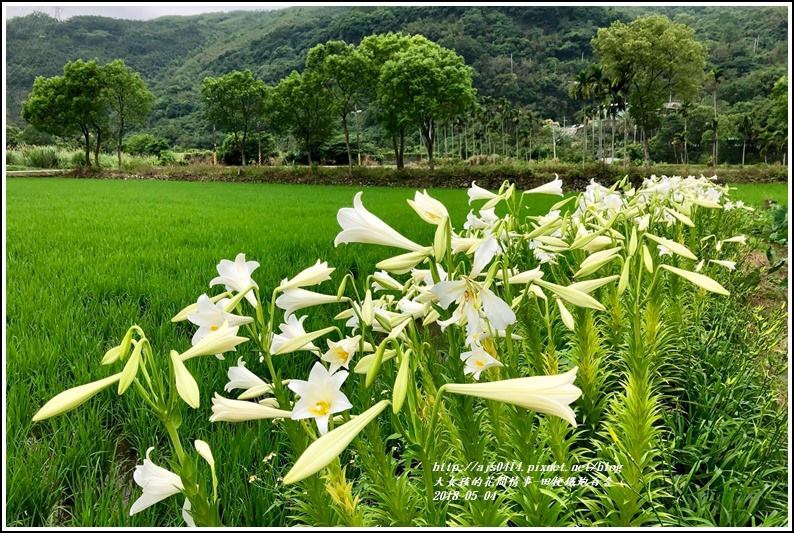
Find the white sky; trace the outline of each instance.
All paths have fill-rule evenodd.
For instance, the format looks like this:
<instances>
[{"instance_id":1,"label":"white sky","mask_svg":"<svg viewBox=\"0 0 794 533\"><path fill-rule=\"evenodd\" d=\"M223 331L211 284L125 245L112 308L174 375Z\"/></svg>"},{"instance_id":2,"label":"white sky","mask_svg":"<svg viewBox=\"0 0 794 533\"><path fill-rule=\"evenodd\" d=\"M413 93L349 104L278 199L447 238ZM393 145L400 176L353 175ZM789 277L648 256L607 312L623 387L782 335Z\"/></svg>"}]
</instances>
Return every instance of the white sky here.
<instances>
[{"instance_id":1,"label":"white sky","mask_svg":"<svg viewBox=\"0 0 794 533\"><path fill-rule=\"evenodd\" d=\"M62 20L73 16L84 15L102 16L123 19L146 20L168 15L194 15L211 12L223 12L243 10L262 11L290 7L289 3L264 3L259 5L219 5L215 6L209 5L192 5L188 4L176 5L126 6L70 6L66 5L56 6L50 5L6 6L6 17L10 18L27 15L36 11L44 12L52 16L56 16L56 7L60 9L59 15Z\"/></svg>"}]
</instances>

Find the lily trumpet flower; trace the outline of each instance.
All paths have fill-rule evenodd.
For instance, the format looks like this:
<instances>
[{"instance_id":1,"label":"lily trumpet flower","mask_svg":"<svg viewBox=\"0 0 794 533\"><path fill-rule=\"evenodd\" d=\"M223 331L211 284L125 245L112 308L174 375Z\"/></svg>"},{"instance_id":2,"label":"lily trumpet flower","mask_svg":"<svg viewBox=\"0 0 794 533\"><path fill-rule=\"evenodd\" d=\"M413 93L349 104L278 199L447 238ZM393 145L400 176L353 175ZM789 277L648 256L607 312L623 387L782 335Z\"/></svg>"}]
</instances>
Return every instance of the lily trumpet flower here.
<instances>
[{"instance_id":1,"label":"lily trumpet flower","mask_svg":"<svg viewBox=\"0 0 794 533\"><path fill-rule=\"evenodd\" d=\"M153 463L149 457L154 447L149 447L142 465L136 465L133 475L133 480L142 488L143 493L132 505L130 509L130 517L167 498L183 491L184 487L181 478L173 472Z\"/></svg>"},{"instance_id":2,"label":"lily trumpet flower","mask_svg":"<svg viewBox=\"0 0 794 533\"><path fill-rule=\"evenodd\" d=\"M476 384L447 384L442 386L444 390L451 393L471 396L511 404L541 413L557 416L565 420L575 427L577 425L574 412L569 405L581 396L581 390L573 384L576 377L577 367L563 374L519 378Z\"/></svg>"},{"instance_id":3,"label":"lily trumpet flower","mask_svg":"<svg viewBox=\"0 0 794 533\"><path fill-rule=\"evenodd\" d=\"M253 286L258 288L256 282L252 279L251 274L261 265L256 261L245 261L245 253L239 253L233 261L222 259L217 266L217 271L219 275L210 281L210 287L217 285L224 285L227 291L234 291L241 292L246 290ZM248 292L245 296L246 300L254 307L258 306L254 292Z\"/></svg>"},{"instance_id":4,"label":"lily trumpet flower","mask_svg":"<svg viewBox=\"0 0 794 533\"><path fill-rule=\"evenodd\" d=\"M451 323L461 324L465 316L469 323L479 322L479 315L481 311L490 324L497 330L503 330L516 321L516 316L508 304L488 289L468 279L450 281L443 281L433 286L432 293L438 298L440 307L447 309L451 303L456 302L458 306L450 319L438 323L444 327Z\"/></svg>"},{"instance_id":5,"label":"lily trumpet flower","mask_svg":"<svg viewBox=\"0 0 794 533\"><path fill-rule=\"evenodd\" d=\"M469 204L476 200L493 200L499 198L499 195L490 191L479 186L473 181L470 187L467 192L469 200Z\"/></svg>"},{"instance_id":6,"label":"lily trumpet flower","mask_svg":"<svg viewBox=\"0 0 794 533\"><path fill-rule=\"evenodd\" d=\"M210 422L241 422L253 420L285 418L290 418L292 413L289 411L279 409L270 402L267 404L225 398L216 393L212 400L212 414L210 418Z\"/></svg>"},{"instance_id":7,"label":"lily trumpet flower","mask_svg":"<svg viewBox=\"0 0 794 533\"><path fill-rule=\"evenodd\" d=\"M313 344L313 340L332 331L333 327L326 328L322 330L307 333L304 329L303 323L308 317L305 315L299 319L292 315L288 315L285 322L279 326L281 333L273 335L270 350L273 355L280 355L302 350L319 352L319 348Z\"/></svg>"},{"instance_id":8,"label":"lily trumpet flower","mask_svg":"<svg viewBox=\"0 0 794 533\"><path fill-rule=\"evenodd\" d=\"M355 194L353 208L343 208L338 211L337 220L342 230L335 238L334 245L337 246L341 243L357 243L376 244L404 249L415 252L425 248L405 237L365 208L361 200L362 191Z\"/></svg>"},{"instance_id":9,"label":"lily trumpet flower","mask_svg":"<svg viewBox=\"0 0 794 533\"><path fill-rule=\"evenodd\" d=\"M245 337L237 336L238 326L231 327L226 321L219 328L209 333L192 347L180 355L183 361L199 356L222 354L229 351L235 351L235 347L244 342L249 340Z\"/></svg>"},{"instance_id":10,"label":"lily trumpet flower","mask_svg":"<svg viewBox=\"0 0 794 533\"><path fill-rule=\"evenodd\" d=\"M285 278L279 286L278 290L284 291L288 289L293 289L317 285L323 282L331 279L331 275L335 270L335 268L329 268L327 262L322 262L318 259L316 264L303 270L291 279Z\"/></svg>"},{"instance_id":11,"label":"lily trumpet flower","mask_svg":"<svg viewBox=\"0 0 794 533\"><path fill-rule=\"evenodd\" d=\"M329 303L338 303L337 295L328 295L299 288L291 288L284 291L276 300L276 304L279 308L284 310L286 315L292 315L295 311L306 308Z\"/></svg>"},{"instance_id":12,"label":"lily trumpet flower","mask_svg":"<svg viewBox=\"0 0 794 533\"><path fill-rule=\"evenodd\" d=\"M218 329L226 322L232 327L252 323L253 319L249 317L240 316L227 312L226 309L230 301L228 298L223 298L216 302L212 301L207 294L202 294L198 299L196 303L196 310L187 316L188 320L199 327L193 336L191 342L194 346L196 344L209 333Z\"/></svg>"},{"instance_id":13,"label":"lily trumpet flower","mask_svg":"<svg viewBox=\"0 0 794 533\"><path fill-rule=\"evenodd\" d=\"M342 371L333 374L327 370L322 363L316 362L311 371L308 381L298 380L291 380L288 387L300 397L292 412L292 419L297 420L309 418L314 418L321 436L328 432L328 422L331 415L350 409L352 405L344 393L340 390L342 385L348 376L348 372Z\"/></svg>"},{"instance_id":14,"label":"lily trumpet flower","mask_svg":"<svg viewBox=\"0 0 794 533\"><path fill-rule=\"evenodd\" d=\"M438 225L446 221L449 217L448 211L443 203L433 198L424 189L421 193L416 190L414 200L408 199L407 202L422 219L426 222L433 225Z\"/></svg>"},{"instance_id":15,"label":"lily trumpet flower","mask_svg":"<svg viewBox=\"0 0 794 533\"><path fill-rule=\"evenodd\" d=\"M272 392L272 386L245 367L245 363L240 356L236 366L230 367L227 373L229 380L223 389L228 393L235 389L244 389L244 392L238 396L238 399L244 400L253 398L267 394Z\"/></svg>"},{"instance_id":16,"label":"lily trumpet flower","mask_svg":"<svg viewBox=\"0 0 794 533\"><path fill-rule=\"evenodd\" d=\"M555 172L555 178L553 181L526 191L527 194L546 194L550 195L563 196L563 192L562 187L563 182Z\"/></svg>"},{"instance_id":17,"label":"lily trumpet flower","mask_svg":"<svg viewBox=\"0 0 794 533\"><path fill-rule=\"evenodd\" d=\"M336 342L331 340L327 340L328 350L323 355L321 359L329 363L330 367L330 373L332 374L341 368L348 369L349 364L353 356L359 349L361 337L359 334L353 337L348 337ZM368 347L371 352L373 347L365 342L365 351Z\"/></svg>"},{"instance_id":18,"label":"lily trumpet flower","mask_svg":"<svg viewBox=\"0 0 794 533\"><path fill-rule=\"evenodd\" d=\"M471 374L475 380L479 380L481 372L496 366L503 366L503 364L489 354L480 345L475 345L472 350L466 352L462 352L460 356L465 363L464 374Z\"/></svg>"}]
</instances>

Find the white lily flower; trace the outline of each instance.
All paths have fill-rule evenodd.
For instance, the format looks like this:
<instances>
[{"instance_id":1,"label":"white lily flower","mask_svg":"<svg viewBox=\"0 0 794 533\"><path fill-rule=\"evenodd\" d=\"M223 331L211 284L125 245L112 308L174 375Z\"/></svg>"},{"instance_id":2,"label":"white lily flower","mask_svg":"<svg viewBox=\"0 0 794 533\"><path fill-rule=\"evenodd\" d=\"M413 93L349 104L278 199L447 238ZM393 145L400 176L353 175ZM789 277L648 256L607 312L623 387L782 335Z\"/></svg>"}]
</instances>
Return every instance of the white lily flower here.
<instances>
[{"instance_id":1,"label":"white lily flower","mask_svg":"<svg viewBox=\"0 0 794 533\"><path fill-rule=\"evenodd\" d=\"M320 435L326 434L328 430L328 420L331 415L350 409L352 406L345 394L340 391L341 387L349 374L345 370L333 374L328 371L322 363L316 362L311 371L308 381L292 380L287 386L300 397L292 412L292 419L297 420L309 418L315 418Z\"/></svg>"},{"instance_id":2,"label":"white lily flower","mask_svg":"<svg viewBox=\"0 0 794 533\"><path fill-rule=\"evenodd\" d=\"M220 261L217 267L218 276L212 279L209 286L224 285L227 291L234 291L241 292L246 290L253 286L258 288L256 282L252 279L251 274L261 265L256 261L245 261L245 253L239 253L236 257L234 261L224 259ZM256 297L253 292L249 292L244 296L252 306L257 307L257 302Z\"/></svg>"},{"instance_id":3,"label":"white lily flower","mask_svg":"<svg viewBox=\"0 0 794 533\"><path fill-rule=\"evenodd\" d=\"M290 315L299 310L310 307L331 303L338 303L337 295L331 295L323 294L299 288L291 288L284 291L276 300L276 304L279 308L284 310L286 315Z\"/></svg>"},{"instance_id":4,"label":"white lily flower","mask_svg":"<svg viewBox=\"0 0 794 533\"><path fill-rule=\"evenodd\" d=\"M298 318L291 313L279 327L281 334L274 334L271 344L271 352L275 354L279 352L281 348L289 342L306 336L308 335L303 326L303 322L308 318L308 314ZM304 350L317 352L320 349L309 340L307 342L291 351L300 351Z\"/></svg>"},{"instance_id":5,"label":"white lily flower","mask_svg":"<svg viewBox=\"0 0 794 533\"><path fill-rule=\"evenodd\" d=\"M208 355L215 355L222 354L229 351L235 351L236 346L248 340L246 337L237 336L239 326L231 326L225 321L220 327L215 330L210 332L188 350L180 355L183 361L194 357Z\"/></svg>"},{"instance_id":6,"label":"white lily flower","mask_svg":"<svg viewBox=\"0 0 794 533\"><path fill-rule=\"evenodd\" d=\"M270 393L272 390L272 386L260 378L246 367L242 357L240 357L236 366L230 367L227 373L229 380L223 389L228 393L235 389L244 389L244 393L240 395L239 399L247 399Z\"/></svg>"},{"instance_id":7,"label":"white lily flower","mask_svg":"<svg viewBox=\"0 0 794 533\"><path fill-rule=\"evenodd\" d=\"M336 247L341 243L359 243L376 244L405 249L411 251L419 251L425 248L408 239L366 209L361 200L362 191L355 194L353 208L341 208L338 212L337 219L342 230L336 237L334 243Z\"/></svg>"},{"instance_id":8,"label":"white lily flower","mask_svg":"<svg viewBox=\"0 0 794 533\"><path fill-rule=\"evenodd\" d=\"M474 215L473 211L470 211L467 216L467 220L464 224L464 229L470 230L485 229L493 227L499 219L496 215L494 207L489 209L481 209L479 212L480 216L478 217Z\"/></svg>"},{"instance_id":9,"label":"white lily flower","mask_svg":"<svg viewBox=\"0 0 794 533\"><path fill-rule=\"evenodd\" d=\"M433 225L439 225L449 218L448 212L443 203L433 198L424 189L421 193L416 190L414 200L408 199L407 202L422 219L426 222Z\"/></svg>"},{"instance_id":10,"label":"white lily flower","mask_svg":"<svg viewBox=\"0 0 794 533\"><path fill-rule=\"evenodd\" d=\"M289 289L299 288L317 285L323 282L331 279L331 275L335 270L335 268L329 268L327 262L322 262L318 259L316 264L303 270L291 279L285 278L279 286L278 289L282 291Z\"/></svg>"},{"instance_id":11,"label":"white lily flower","mask_svg":"<svg viewBox=\"0 0 794 533\"><path fill-rule=\"evenodd\" d=\"M476 200L492 200L498 198L497 194L480 187L473 181L470 187L467 192L469 200L469 204Z\"/></svg>"},{"instance_id":12,"label":"white lily flower","mask_svg":"<svg viewBox=\"0 0 794 533\"><path fill-rule=\"evenodd\" d=\"M353 356L358 350L360 346L361 336L357 335L353 337L348 337L338 341L327 340L328 350L323 355L321 359L329 363L330 367L330 373L332 374L342 367L348 369L351 360ZM368 347L371 352L372 347L369 343L365 343L364 349L367 350Z\"/></svg>"},{"instance_id":13,"label":"white lily flower","mask_svg":"<svg viewBox=\"0 0 794 533\"><path fill-rule=\"evenodd\" d=\"M450 384L444 385L445 390L452 393L473 396L516 405L531 410L560 417L569 422L572 426L576 426L575 414L569 405L579 398L581 390L573 384L576 377L577 367L563 374L527 377L473 384Z\"/></svg>"},{"instance_id":14,"label":"white lily flower","mask_svg":"<svg viewBox=\"0 0 794 533\"><path fill-rule=\"evenodd\" d=\"M184 487L181 479L177 474L155 464L150 460L150 455L154 447L149 447L142 465L136 465L133 475L133 480L142 488L143 493L132 505L130 509L130 516L135 514L167 498L183 491Z\"/></svg>"},{"instance_id":15,"label":"white lily flower","mask_svg":"<svg viewBox=\"0 0 794 533\"><path fill-rule=\"evenodd\" d=\"M490 263L497 254L501 252L499 241L492 235L488 235L477 244L474 253L472 268L471 277L478 277L482 272Z\"/></svg>"},{"instance_id":16,"label":"white lily flower","mask_svg":"<svg viewBox=\"0 0 794 533\"><path fill-rule=\"evenodd\" d=\"M488 353L479 345L474 345L472 350L466 352L462 352L460 356L465 363L464 374L471 374L475 380L479 380L481 373L489 368L497 366L503 366L503 364L497 360Z\"/></svg>"},{"instance_id":17,"label":"white lily flower","mask_svg":"<svg viewBox=\"0 0 794 533\"><path fill-rule=\"evenodd\" d=\"M263 404L255 402L224 398L215 392L212 402L212 414L210 418L210 422L241 422L253 420L287 418L291 417L291 412L279 409L270 402Z\"/></svg>"},{"instance_id":18,"label":"white lily flower","mask_svg":"<svg viewBox=\"0 0 794 533\"><path fill-rule=\"evenodd\" d=\"M376 292L384 290L402 290L403 284L391 276L388 272L382 270L372 274L372 289Z\"/></svg>"},{"instance_id":19,"label":"white lily flower","mask_svg":"<svg viewBox=\"0 0 794 533\"><path fill-rule=\"evenodd\" d=\"M431 290L438 299L441 307L447 309L451 303L456 302L458 306L450 319L439 323L443 328L450 323L462 324L465 317L467 321L474 323L479 321L479 314L481 310L489 323L497 330L505 329L517 319L509 305L491 291L469 280L464 280L444 281L436 284Z\"/></svg>"},{"instance_id":20,"label":"white lily flower","mask_svg":"<svg viewBox=\"0 0 794 533\"><path fill-rule=\"evenodd\" d=\"M563 182L555 172L555 178L553 181L526 191L526 193L531 194L546 194L550 195L563 196L562 186Z\"/></svg>"},{"instance_id":21,"label":"white lily flower","mask_svg":"<svg viewBox=\"0 0 794 533\"><path fill-rule=\"evenodd\" d=\"M191 341L192 345L195 345L209 333L218 329L226 322L230 326L238 326L254 322L251 317L240 316L230 313L225 310L230 301L228 298L223 298L214 304L207 294L203 294L197 299L195 312L188 314L187 319L192 323L200 327L194 334Z\"/></svg>"}]
</instances>

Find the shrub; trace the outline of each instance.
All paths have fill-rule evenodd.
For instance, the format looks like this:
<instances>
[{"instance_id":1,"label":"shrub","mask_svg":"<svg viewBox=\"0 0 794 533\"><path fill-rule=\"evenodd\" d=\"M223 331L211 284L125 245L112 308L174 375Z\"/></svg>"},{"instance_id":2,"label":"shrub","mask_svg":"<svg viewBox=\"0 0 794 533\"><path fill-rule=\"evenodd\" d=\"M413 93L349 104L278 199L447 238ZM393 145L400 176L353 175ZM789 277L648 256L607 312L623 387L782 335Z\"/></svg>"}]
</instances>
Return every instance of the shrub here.
<instances>
[{"instance_id":1,"label":"shrub","mask_svg":"<svg viewBox=\"0 0 794 533\"><path fill-rule=\"evenodd\" d=\"M125 151L137 155L152 155L159 156L161 152L169 148L168 142L149 133L133 134L127 138L124 144Z\"/></svg>"},{"instance_id":2,"label":"shrub","mask_svg":"<svg viewBox=\"0 0 794 533\"><path fill-rule=\"evenodd\" d=\"M23 149L24 157L29 167L47 169L60 168L60 162L58 150L53 147L47 146L36 146Z\"/></svg>"}]
</instances>

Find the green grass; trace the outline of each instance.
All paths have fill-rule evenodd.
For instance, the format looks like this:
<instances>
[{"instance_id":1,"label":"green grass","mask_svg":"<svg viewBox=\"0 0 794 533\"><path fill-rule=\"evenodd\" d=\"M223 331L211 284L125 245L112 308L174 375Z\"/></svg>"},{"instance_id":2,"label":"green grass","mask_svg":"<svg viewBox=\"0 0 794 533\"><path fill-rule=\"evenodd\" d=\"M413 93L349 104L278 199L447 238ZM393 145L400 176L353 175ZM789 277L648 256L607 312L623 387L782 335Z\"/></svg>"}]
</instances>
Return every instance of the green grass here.
<instances>
[{"instance_id":1,"label":"green grass","mask_svg":"<svg viewBox=\"0 0 794 533\"><path fill-rule=\"evenodd\" d=\"M132 469L148 446L157 446L154 462L165 463L168 449L165 435L149 412L137 409L137 402L108 390L73 413L34 425L29 420L42 403L63 389L106 376L110 371L99 367L100 358L134 322L142 326L160 354L187 347L192 330L190 323L170 324L174 314L208 288L217 262L241 251L262 264L254 277L266 293L280 280L321 258L336 266L335 281L346 271L367 272L391 251L380 247L350 245L333 248L338 208L351 205L357 187L19 178L7 181L7 522L16 525L182 525L178 510L182 499L173 498L130 519L126 510L139 493L131 478ZM285 496L275 478L284 473L284 461L262 462L265 455L285 449L282 434L270 431L268 422L213 426L208 423L211 393L221 391L234 356L223 362L210 358L197 362L194 374L200 376L201 408L186 414L180 433L186 441L200 438L209 441L218 462L224 523L228 525L281 525L287 523ZM416 216L404 201L414 194L410 189L366 188L363 199L367 207L416 242L431 242L433 230ZM767 196L784 203L787 184L742 185L734 196L759 206ZM455 224L459 227L468 211L465 191L448 189L430 191L449 206ZM307 357L285 356L276 360L287 375L305 372L311 364ZM323 325L339 309L331 306L311 311L309 327ZM536 200L531 209L543 212L557 199ZM254 372L260 370L253 353L240 349Z\"/></svg>"},{"instance_id":2,"label":"green grass","mask_svg":"<svg viewBox=\"0 0 794 533\"><path fill-rule=\"evenodd\" d=\"M784 206L788 205L789 188L787 183L749 183L745 184L735 184L730 186L736 190L731 192L731 196L756 206L763 206L765 201L771 200Z\"/></svg>"}]
</instances>

